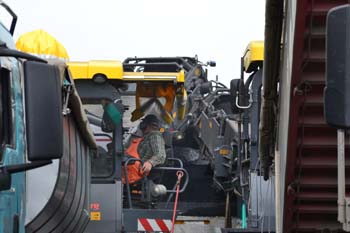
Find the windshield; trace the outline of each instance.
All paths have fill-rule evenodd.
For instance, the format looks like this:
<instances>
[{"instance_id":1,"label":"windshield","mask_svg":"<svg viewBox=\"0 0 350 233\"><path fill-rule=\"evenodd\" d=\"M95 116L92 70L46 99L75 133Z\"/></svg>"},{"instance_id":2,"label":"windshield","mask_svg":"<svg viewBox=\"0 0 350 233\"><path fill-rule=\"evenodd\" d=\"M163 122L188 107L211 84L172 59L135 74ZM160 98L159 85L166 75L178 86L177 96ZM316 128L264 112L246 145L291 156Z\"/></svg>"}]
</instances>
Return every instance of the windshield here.
<instances>
[{"instance_id":1,"label":"windshield","mask_svg":"<svg viewBox=\"0 0 350 233\"><path fill-rule=\"evenodd\" d=\"M155 83L140 84L132 83L124 83L121 87L117 88L111 85L104 85L96 84L90 81L80 80L76 82L77 91L81 96L84 108L96 141L98 148L94 153L92 157L92 164L91 169L93 178L104 178L108 179L114 174L115 164L112 152L112 133L103 131L101 127L104 113L104 105L106 101L106 96L110 96L107 99L116 98L120 97L125 108L123 114L123 139L124 143L133 134L140 134L138 126L141 119L148 114L153 114L157 115L159 119L163 119L161 125L166 129L166 119L173 118L171 113L173 106L175 88L171 85L167 84ZM167 118L163 117L167 114ZM98 96L101 96L100 100Z\"/></svg>"}]
</instances>

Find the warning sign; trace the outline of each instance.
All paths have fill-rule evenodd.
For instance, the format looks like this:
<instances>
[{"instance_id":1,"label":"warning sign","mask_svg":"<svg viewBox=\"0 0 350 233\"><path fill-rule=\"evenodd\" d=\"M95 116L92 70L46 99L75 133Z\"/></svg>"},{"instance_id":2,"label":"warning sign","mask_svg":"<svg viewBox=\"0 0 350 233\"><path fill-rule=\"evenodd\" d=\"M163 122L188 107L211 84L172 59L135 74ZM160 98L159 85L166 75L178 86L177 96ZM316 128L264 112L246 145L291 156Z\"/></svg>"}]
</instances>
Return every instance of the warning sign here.
<instances>
[{"instance_id":1,"label":"warning sign","mask_svg":"<svg viewBox=\"0 0 350 233\"><path fill-rule=\"evenodd\" d=\"M90 209L94 211L99 211L100 209L100 204L98 203L91 203L90 205Z\"/></svg>"},{"instance_id":2,"label":"warning sign","mask_svg":"<svg viewBox=\"0 0 350 233\"><path fill-rule=\"evenodd\" d=\"M99 212L90 212L90 220L93 221L100 221L101 219L101 213Z\"/></svg>"}]
</instances>

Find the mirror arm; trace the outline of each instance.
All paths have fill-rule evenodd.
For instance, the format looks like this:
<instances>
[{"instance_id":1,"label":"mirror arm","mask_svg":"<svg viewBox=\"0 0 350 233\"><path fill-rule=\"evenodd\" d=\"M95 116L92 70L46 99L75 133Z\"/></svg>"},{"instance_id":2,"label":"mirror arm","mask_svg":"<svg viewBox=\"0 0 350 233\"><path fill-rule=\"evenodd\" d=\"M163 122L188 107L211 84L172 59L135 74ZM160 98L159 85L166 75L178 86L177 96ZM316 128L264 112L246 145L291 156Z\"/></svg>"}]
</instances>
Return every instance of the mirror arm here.
<instances>
[{"instance_id":1,"label":"mirror arm","mask_svg":"<svg viewBox=\"0 0 350 233\"><path fill-rule=\"evenodd\" d=\"M11 174L25 171L33 169L47 165L52 163L51 159L46 161L37 161L25 164L21 164L4 166L0 167L0 191L8 190L11 189Z\"/></svg>"},{"instance_id":2,"label":"mirror arm","mask_svg":"<svg viewBox=\"0 0 350 233\"><path fill-rule=\"evenodd\" d=\"M30 170L44 166L45 166L52 163L52 160L46 160L44 161L36 161L29 163L13 165L3 166L5 167L0 167L0 169L3 173L5 169L5 173L6 172L10 174L15 173L21 172L25 171Z\"/></svg>"},{"instance_id":3,"label":"mirror arm","mask_svg":"<svg viewBox=\"0 0 350 233\"><path fill-rule=\"evenodd\" d=\"M47 61L40 58L36 56L16 50L7 48L5 46L7 45L3 44L0 44L0 56L3 57L3 56L8 57L12 57L26 59L31 61L35 61L43 63L47 63Z\"/></svg>"}]
</instances>

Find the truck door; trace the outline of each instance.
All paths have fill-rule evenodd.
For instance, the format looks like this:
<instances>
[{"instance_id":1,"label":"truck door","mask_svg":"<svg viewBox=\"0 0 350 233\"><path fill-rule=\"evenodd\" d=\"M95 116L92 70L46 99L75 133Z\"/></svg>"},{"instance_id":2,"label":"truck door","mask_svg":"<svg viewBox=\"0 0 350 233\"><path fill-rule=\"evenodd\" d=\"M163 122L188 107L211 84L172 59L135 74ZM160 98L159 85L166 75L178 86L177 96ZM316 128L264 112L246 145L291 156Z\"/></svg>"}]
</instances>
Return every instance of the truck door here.
<instances>
[{"instance_id":1,"label":"truck door","mask_svg":"<svg viewBox=\"0 0 350 233\"><path fill-rule=\"evenodd\" d=\"M85 104L84 106L88 114L87 115L90 122L90 125L93 130L96 142L97 142L98 148L92 156L91 171L91 193L90 216L90 222L85 232L117 232L116 219L117 218L116 214L117 204L120 209L121 208L120 203L117 203L117 192L115 180L115 163L110 146L112 145L112 135L103 131L101 128L101 121L103 113L103 107L100 103L94 104Z\"/></svg>"},{"instance_id":2,"label":"truck door","mask_svg":"<svg viewBox=\"0 0 350 233\"><path fill-rule=\"evenodd\" d=\"M0 70L0 141L1 145L0 152L0 166L5 166L15 164L20 164L25 162L24 132L22 99L21 88L19 80L18 63L15 61L9 63L9 59L1 59L0 62L1 65ZM23 172L14 174L11 177L12 180L10 188L2 191L0 197L0 223L0 233L15 232L23 232L19 229L24 229L23 225L24 216L22 216L24 212L20 210L23 205L25 200L22 198L25 191L25 176ZM7 63L5 67L12 67L11 73L8 69L2 67Z\"/></svg>"}]
</instances>

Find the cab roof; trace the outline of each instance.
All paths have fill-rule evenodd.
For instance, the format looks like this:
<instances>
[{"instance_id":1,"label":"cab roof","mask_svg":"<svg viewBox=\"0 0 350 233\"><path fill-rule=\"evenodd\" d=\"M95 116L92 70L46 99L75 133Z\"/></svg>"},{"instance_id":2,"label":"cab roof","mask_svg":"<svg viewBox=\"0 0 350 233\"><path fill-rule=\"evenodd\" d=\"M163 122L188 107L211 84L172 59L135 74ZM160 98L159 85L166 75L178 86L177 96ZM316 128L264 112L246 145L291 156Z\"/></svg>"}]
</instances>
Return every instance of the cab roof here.
<instances>
[{"instance_id":1,"label":"cab roof","mask_svg":"<svg viewBox=\"0 0 350 233\"><path fill-rule=\"evenodd\" d=\"M184 83L184 70L179 66L174 63L168 64L160 64L164 67L169 67L169 69L167 70L160 69L161 72L156 72L158 69L150 69L150 67L156 67L159 63L152 64L140 63L122 63L119 61L115 61L91 60L93 61L81 62L67 62L74 79L92 79L98 75L104 75L108 79L127 81L133 82L138 81L170 81L180 83Z\"/></svg>"}]
</instances>

